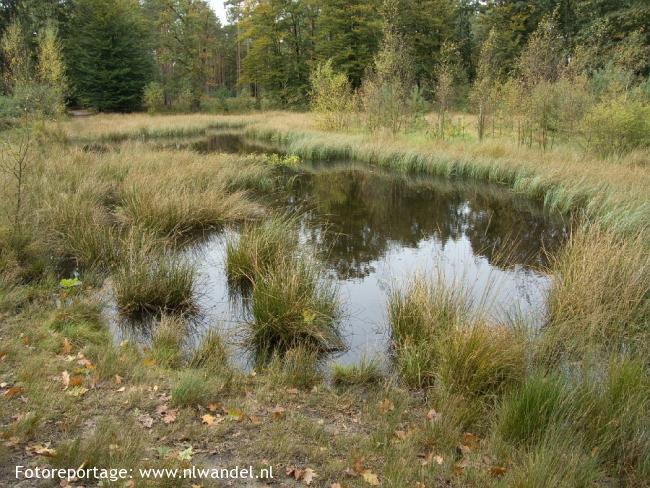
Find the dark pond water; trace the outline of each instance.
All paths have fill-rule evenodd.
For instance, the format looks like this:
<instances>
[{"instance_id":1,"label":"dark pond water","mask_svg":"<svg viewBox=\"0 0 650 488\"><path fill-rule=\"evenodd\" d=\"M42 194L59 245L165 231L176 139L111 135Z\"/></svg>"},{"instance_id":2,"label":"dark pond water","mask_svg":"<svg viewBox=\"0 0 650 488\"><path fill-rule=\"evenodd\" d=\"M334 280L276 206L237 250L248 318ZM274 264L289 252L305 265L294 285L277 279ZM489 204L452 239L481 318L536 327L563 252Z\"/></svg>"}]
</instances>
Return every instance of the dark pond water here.
<instances>
[{"instance_id":1,"label":"dark pond water","mask_svg":"<svg viewBox=\"0 0 650 488\"><path fill-rule=\"evenodd\" d=\"M343 329L349 348L332 359L338 363L357 362L361 356L383 357L388 345L386 301L389 288L402 284L415 273L443 276L446 281L460 283L469 291L477 308L488 310L491 321L507 321L518 318L535 327L541 323L545 313L545 298L551 278L543 272L547 253L561 244L567 235L565 223L543 212L540 205L492 185L476 184L397 174L355 163L305 163L287 178L287 185L277 195L273 205L302 212L300 240L315 249L338 285L345 314ZM227 283L224 256L227 236L236 238L237 229L214 235L187 252L201 273L198 298L202 313L196 340L208 327L219 327L235 336L248 319L244 305ZM201 151L248 152L264 150L232 135L196 142L194 148ZM245 352L238 350L241 364L246 360Z\"/></svg>"}]
</instances>

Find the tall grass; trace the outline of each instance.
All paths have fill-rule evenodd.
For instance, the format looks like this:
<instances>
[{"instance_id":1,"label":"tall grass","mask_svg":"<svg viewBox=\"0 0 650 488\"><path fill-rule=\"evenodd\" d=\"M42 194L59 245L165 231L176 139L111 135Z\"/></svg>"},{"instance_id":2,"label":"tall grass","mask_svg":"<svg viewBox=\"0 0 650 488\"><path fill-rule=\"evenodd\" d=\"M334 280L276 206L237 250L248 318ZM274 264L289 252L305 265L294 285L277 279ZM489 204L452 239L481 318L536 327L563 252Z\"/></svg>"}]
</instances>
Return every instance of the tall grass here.
<instances>
[{"instance_id":1,"label":"tall grass","mask_svg":"<svg viewBox=\"0 0 650 488\"><path fill-rule=\"evenodd\" d=\"M325 276L317 264L303 256L282 259L273 269L261 275L254 284L252 295L251 314L253 319L249 324L249 342L259 355L268 357L275 351L284 351L299 346L305 346L319 352L326 352L344 348L340 327L341 312L336 288Z\"/></svg>"},{"instance_id":2,"label":"tall grass","mask_svg":"<svg viewBox=\"0 0 650 488\"><path fill-rule=\"evenodd\" d=\"M114 274L114 289L118 307L121 313L130 316L138 316L150 314L175 313L192 313L195 309L194 293L196 274L195 269L189 262L168 249L156 247L155 240L146 234L140 235L136 232L127 239L119 265Z\"/></svg>"},{"instance_id":3,"label":"tall grass","mask_svg":"<svg viewBox=\"0 0 650 488\"><path fill-rule=\"evenodd\" d=\"M259 224L249 224L244 227L238 239L230 237L226 244L226 273L230 282L249 285L255 282L258 277L269 272L276 268L282 259L295 253L298 246L297 231L297 223L295 217L272 215Z\"/></svg>"},{"instance_id":4,"label":"tall grass","mask_svg":"<svg viewBox=\"0 0 650 488\"><path fill-rule=\"evenodd\" d=\"M557 360L564 356L574 357L594 348L607 351L619 351L630 350L647 354L650 335L650 250L643 234L638 234L632 238L624 239L609 232L591 228L582 228L574 233L564 248L554 259L551 266L554 278L548 301L549 315L539 355L547 361Z\"/></svg>"}]
</instances>

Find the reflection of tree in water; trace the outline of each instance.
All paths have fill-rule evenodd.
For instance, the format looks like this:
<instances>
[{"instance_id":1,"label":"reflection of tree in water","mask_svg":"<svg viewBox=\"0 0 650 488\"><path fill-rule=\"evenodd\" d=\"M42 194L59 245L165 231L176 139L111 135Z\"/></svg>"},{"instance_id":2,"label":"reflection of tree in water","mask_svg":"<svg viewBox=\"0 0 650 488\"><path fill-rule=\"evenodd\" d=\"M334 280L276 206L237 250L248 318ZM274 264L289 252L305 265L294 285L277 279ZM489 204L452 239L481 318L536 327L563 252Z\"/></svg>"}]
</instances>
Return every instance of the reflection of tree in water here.
<instances>
[{"instance_id":1,"label":"reflection of tree in water","mask_svg":"<svg viewBox=\"0 0 650 488\"><path fill-rule=\"evenodd\" d=\"M444 245L465 235L471 243L475 253L485 256L492 263L503 266L542 263L542 245L556 243L563 232L562 227L549 222L534 205L516 198L508 192L490 187L427 179L415 179L358 169L340 168L303 174L290 191L290 199L311 209L306 216L306 234L309 241L325 251L326 259L342 278L366 276L373 271L372 262L382 257L392 245L416 247L421 240L434 237Z\"/></svg>"}]
</instances>

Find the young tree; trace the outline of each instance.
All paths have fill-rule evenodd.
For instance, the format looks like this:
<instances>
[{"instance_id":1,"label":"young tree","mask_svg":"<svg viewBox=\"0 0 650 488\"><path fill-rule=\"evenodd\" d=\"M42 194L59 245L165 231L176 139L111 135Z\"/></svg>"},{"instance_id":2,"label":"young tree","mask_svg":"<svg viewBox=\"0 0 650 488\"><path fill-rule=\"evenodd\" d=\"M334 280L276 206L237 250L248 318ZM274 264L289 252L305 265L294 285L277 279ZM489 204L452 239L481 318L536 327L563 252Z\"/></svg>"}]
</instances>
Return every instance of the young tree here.
<instances>
[{"instance_id":1,"label":"young tree","mask_svg":"<svg viewBox=\"0 0 650 488\"><path fill-rule=\"evenodd\" d=\"M61 47L57 35L57 29L53 24L49 24L39 38L38 49L37 80L45 88L44 92L47 93L47 99L42 101L44 110L55 115L59 115L63 113L65 109L65 99L67 88L67 83Z\"/></svg>"},{"instance_id":2,"label":"young tree","mask_svg":"<svg viewBox=\"0 0 650 488\"><path fill-rule=\"evenodd\" d=\"M6 67L4 73L4 81L6 89L9 93L13 93L18 86L29 81L31 66L29 52L26 45L23 31L20 24L15 20L7 28L2 38L1 44L2 52Z\"/></svg>"},{"instance_id":3,"label":"young tree","mask_svg":"<svg viewBox=\"0 0 650 488\"><path fill-rule=\"evenodd\" d=\"M455 94L455 83L458 73L458 60L459 56L456 46L452 43L447 42L441 47L440 61L436 70L436 86L435 95L438 106L439 124L438 132L440 137L444 138L445 131L446 115L450 108Z\"/></svg>"},{"instance_id":4,"label":"young tree","mask_svg":"<svg viewBox=\"0 0 650 488\"><path fill-rule=\"evenodd\" d=\"M342 73L335 73L332 67L332 60L328 60L327 62L318 64L312 72L311 77L312 92L311 93L312 110L318 114L319 124L326 129L341 129L346 127L352 108L352 91L350 83L346 75Z\"/></svg>"},{"instance_id":5,"label":"young tree","mask_svg":"<svg viewBox=\"0 0 650 488\"><path fill-rule=\"evenodd\" d=\"M361 99L366 119L366 125L371 129L382 127L389 128L393 133L397 133L405 126L412 115L414 108L411 103L411 95L414 85L413 65L406 44L395 23L398 10L398 0L384 0L383 7L384 24L382 44L380 49L375 58L373 69L369 71L361 87Z\"/></svg>"},{"instance_id":6,"label":"young tree","mask_svg":"<svg viewBox=\"0 0 650 488\"><path fill-rule=\"evenodd\" d=\"M478 62L476 78L471 95L471 99L477 111L478 118L477 125L478 139L482 140L484 136L488 119L494 114L499 80L499 68L496 57L497 43L497 36L496 31L491 30L487 38L481 47Z\"/></svg>"},{"instance_id":7,"label":"young tree","mask_svg":"<svg viewBox=\"0 0 650 488\"><path fill-rule=\"evenodd\" d=\"M141 105L144 87L151 76L152 61L149 46L148 34L139 0L80 0L76 3L72 17L67 45L67 57L70 68L70 80L76 97L79 102L102 111L129 111L138 109Z\"/></svg>"}]
</instances>

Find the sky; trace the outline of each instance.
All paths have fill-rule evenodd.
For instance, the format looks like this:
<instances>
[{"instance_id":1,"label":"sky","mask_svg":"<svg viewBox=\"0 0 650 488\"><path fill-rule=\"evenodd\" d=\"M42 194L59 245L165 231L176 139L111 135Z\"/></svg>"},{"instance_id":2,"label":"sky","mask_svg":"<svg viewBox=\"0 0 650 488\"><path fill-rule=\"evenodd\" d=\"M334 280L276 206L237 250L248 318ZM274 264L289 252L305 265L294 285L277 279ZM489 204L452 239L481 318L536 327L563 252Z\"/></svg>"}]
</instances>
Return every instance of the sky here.
<instances>
[{"instance_id":1,"label":"sky","mask_svg":"<svg viewBox=\"0 0 650 488\"><path fill-rule=\"evenodd\" d=\"M226 14L225 9L223 4L223 0L207 0L210 5L220 19L222 23L222 24L226 23Z\"/></svg>"}]
</instances>

